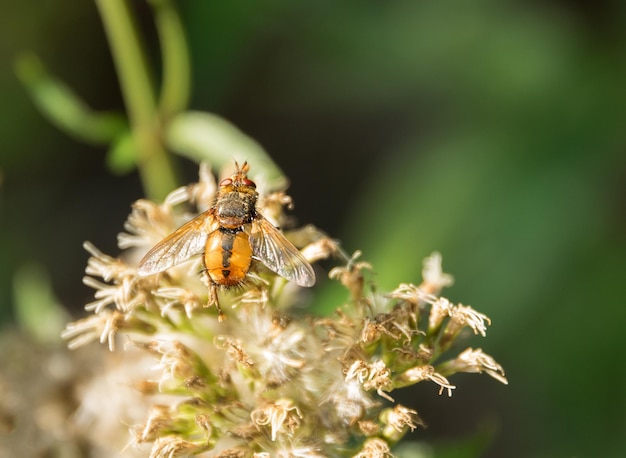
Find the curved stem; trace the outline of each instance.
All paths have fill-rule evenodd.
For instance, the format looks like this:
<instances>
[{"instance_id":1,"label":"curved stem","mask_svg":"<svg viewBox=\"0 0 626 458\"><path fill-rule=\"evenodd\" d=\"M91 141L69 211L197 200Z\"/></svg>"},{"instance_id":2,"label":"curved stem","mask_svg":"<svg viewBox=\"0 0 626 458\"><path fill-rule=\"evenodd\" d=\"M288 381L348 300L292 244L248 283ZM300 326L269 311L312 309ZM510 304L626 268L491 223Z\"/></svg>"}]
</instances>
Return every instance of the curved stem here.
<instances>
[{"instance_id":1,"label":"curved stem","mask_svg":"<svg viewBox=\"0 0 626 458\"><path fill-rule=\"evenodd\" d=\"M159 121L156 111L156 104L144 52L143 52L132 16L126 0L96 0L109 42L120 82L122 92L130 121L134 143L137 151L138 167L146 195L151 199L160 200L178 184L169 158L159 139Z\"/></svg>"},{"instance_id":2,"label":"curved stem","mask_svg":"<svg viewBox=\"0 0 626 458\"><path fill-rule=\"evenodd\" d=\"M169 0L151 0L155 15L156 26L160 41L163 66L161 92L159 98L159 111L161 118L166 120L186 108L189 100L191 74L189 53L186 39L180 16L173 3Z\"/></svg>"}]
</instances>

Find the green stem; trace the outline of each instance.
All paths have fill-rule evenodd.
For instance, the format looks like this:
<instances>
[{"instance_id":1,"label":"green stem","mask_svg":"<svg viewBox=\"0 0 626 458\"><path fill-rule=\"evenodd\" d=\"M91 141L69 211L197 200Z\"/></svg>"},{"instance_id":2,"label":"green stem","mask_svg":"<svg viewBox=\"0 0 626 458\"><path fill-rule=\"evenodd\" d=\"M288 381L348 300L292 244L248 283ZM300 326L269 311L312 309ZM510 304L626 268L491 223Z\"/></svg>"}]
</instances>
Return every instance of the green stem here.
<instances>
[{"instance_id":1,"label":"green stem","mask_svg":"<svg viewBox=\"0 0 626 458\"><path fill-rule=\"evenodd\" d=\"M190 91L190 59L184 29L178 12L170 0L151 0L155 15L156 26L160 41L163 66L161 91L159 99L159 111L162 119L167 120L187 107Z\"/></svg>"},{"instance_id":2,"label":"green stem","mask_svg":"<svg viewBox=\"0 0 626 458\"><path fill-rule=\"evenodd\" d=\"M146 195L153 200L162 200L166 194L178 185L173 168L167 153L160 142L159 133L159 124L154 96L144 52L143 52L132 16L126 0L96 0L109 41L131 125L134 144L137 151L138 167Z\"/></svg>"}]
</instances>

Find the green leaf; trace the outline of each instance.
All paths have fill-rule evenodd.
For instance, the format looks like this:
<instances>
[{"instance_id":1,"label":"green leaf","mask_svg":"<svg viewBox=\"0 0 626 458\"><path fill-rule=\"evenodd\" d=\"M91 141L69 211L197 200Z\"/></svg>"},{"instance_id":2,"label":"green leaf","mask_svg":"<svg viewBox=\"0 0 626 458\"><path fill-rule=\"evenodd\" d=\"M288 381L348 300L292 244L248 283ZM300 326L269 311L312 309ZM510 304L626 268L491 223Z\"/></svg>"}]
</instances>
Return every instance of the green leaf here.
<instances>
[{"instance_id":1,"label":"green leaf","mask_svg":"<svg viewBox=\"0 0 626 458\"><path fill-rule=\"evenodd\" d=\"M127 123L122 115L110 112L95 112L66 85L49 74L37 56L30 54L22 54L15 63L15 70L18 78L27 89L33 101L42 114L60 129L72 136L84 141L99 144L106 144L112 141L127 128Z\"/></svg>"},{"instance_id":2,"label":"green leaf","mask_svg":"<svg viewBox=\"0 0 626 458\"><path fill-rule=\"evenodd\" d=\"M173 118L166 131L166 143L174 152L198 162L207 162L214 166L221 167L235 160L241 163L247 160L251 165L252 175L256 177L262 176L272 189L278 189L286 187L287 179L265 150L259 144L228 121L216 115L204 112L194 112L188 111Z\"/></svg>"},{"instance_id":3,"label":"green leaf","mask_svg":"<svg viewBox=\"0 0 626 458\"><path fill-rule=\"evenodd\" d=\"M60 334L68 318L63 308L55 297L47 271L40 264L27 264L18 270L13 279L13 290L16 318L22 329L26 330L29 335L33 336L42 342L60 342Z\"/></svg>"},{"instance_id":4,"label":"green leaf","mask_svg":"<svg viewBox=\"0 0 626 458\"><path fill-rule=\"evenodd\" d=\"M135 146L133 140L132 135L130 131L126 131L117 138L113 143L106 156L106 165L111 172L118 175L123 175L131 172L135 169L137 164L136 159L137 159Z\"/></svg>"}]
</instances>

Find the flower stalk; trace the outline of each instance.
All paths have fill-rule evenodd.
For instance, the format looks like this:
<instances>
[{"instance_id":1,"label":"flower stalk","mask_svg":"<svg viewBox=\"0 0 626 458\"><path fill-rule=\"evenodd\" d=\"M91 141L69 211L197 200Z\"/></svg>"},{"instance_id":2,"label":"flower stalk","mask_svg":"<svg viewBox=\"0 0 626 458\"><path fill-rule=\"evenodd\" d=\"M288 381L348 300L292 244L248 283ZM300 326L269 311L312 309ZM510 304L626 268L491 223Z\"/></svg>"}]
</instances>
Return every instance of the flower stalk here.
<instances>
[{"instance_id":1,"label":"flower stalk","mask_svg":"<svg viewBox=\"0 0 626 458\"><path fill-rule=\"evenodd\" d=\"M161 136L159 132L161 121L158 115L154 91L145 56L127 0L97 0L96 4L99 10L110 45L131 127L132 138L137 156L138 167L146 195L154 199L162 199L168 190L176 187L176 180L170 158L159 139ZM178 105L169 101L175 97L186 100L186 96L179 97L172 93L175 82L168 84L165 91L165 107ZM168 71L166 81L172 81L172 71ZM174 21L163 20L165 26ZM170 27L176 27L174 22Z\"/></svg>"}]
</instances>

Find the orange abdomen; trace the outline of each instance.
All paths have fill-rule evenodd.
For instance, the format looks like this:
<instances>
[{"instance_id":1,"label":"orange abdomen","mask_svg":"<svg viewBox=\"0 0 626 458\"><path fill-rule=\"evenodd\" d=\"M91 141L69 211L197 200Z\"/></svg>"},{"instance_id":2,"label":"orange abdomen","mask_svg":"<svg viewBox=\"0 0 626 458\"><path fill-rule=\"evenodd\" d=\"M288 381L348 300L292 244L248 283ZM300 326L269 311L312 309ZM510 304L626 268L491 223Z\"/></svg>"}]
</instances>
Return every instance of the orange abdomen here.
<instances>
[{"instance_id":1,"label":"orange abdomen","mask_svg":"<svg viewBox=\"0 0 626 458\"><path fill-rule=\"evenodd\" d=\"M233 286L242 282L245 278L250 267L252 256L252 249L247 234L242 231L235 232L229 231L217 230L208 235L204 256L204 263L210 278L214 283L224 286Z\"/></svg>"}]
</instances>

